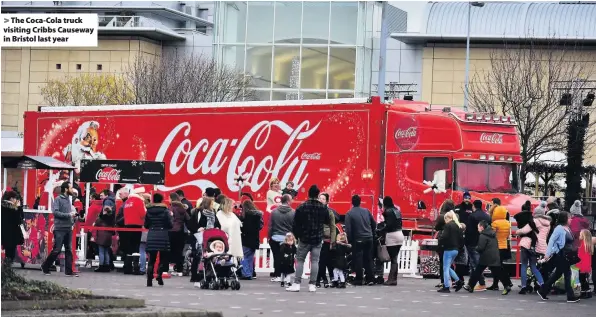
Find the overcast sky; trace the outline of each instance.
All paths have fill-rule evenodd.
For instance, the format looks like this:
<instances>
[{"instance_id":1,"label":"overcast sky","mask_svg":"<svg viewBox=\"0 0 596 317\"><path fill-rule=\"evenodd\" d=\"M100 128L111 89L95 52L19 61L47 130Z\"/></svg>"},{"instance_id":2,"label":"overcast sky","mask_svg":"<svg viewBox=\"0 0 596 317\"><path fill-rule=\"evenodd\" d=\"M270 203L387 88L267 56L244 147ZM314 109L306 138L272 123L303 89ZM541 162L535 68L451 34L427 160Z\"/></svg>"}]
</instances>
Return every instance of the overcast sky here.
<instances>
[{"instance_id":1,"label":"overcast sky","mask_svg":"<svg viewBox=\"0 0 596 317\"><path fill-rule=\"evenodd\" d=\"M422 24L424 17L425 9L427 5L428 1L390 1L389 3L394 6L408 13L408 32L420 32L420 28Z\"/></svg>"}]
</instances>

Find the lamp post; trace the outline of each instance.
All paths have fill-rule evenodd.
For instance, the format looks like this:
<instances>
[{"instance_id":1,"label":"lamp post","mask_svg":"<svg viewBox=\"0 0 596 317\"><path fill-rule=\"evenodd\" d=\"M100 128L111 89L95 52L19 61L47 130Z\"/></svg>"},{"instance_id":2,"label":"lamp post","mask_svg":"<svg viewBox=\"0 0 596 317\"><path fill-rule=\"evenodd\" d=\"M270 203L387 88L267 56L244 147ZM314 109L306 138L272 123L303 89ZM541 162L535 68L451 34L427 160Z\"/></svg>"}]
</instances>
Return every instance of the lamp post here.
<instances>
[{"instance_id":1,"label":"lamp post","mask_svg":"<svg viewBox=\"0 0 596 317\"><path fill-rule=\"evenodd\" d=\"M485 4L482 2L469 2L467 9L467 26L466 49L465 73L465 79L464 102L464 111L468 111L469 97L469 80L470 56L469 58L470 52L470 33L471 25L470 27L471 21L471 7L483 7Z\"/></svg>"},{"instance_id":2,"label":"lamp post","mask_svg":"<svg viewBox=\"0 0 596 317\"><path fill-rule=\"evenodd\" d=\"M381 5L382 12L381 17L381 26L380 43L379 66L378 83L377 87L378 93L382 103L385 99L385 88L386 54L386 43L388 35L388 29L386 16L387 8L387 1L380 1Z\"/></svg>"}]
</instances>

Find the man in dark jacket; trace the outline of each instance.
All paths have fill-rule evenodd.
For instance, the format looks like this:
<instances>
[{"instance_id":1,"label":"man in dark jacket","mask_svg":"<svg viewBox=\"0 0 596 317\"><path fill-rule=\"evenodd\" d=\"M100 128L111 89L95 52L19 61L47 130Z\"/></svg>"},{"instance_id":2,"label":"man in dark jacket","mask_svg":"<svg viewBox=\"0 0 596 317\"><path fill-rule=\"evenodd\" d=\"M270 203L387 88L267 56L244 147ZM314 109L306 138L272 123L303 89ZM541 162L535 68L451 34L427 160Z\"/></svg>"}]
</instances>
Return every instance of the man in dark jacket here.
<instances>
[{"instance_id":1,"label":"man in dark jacket","mask_svg":"<svg viewBox=\"0 0 596 317\"><path fill-rule=\"evenodd\" d=\"M478 240L477 250L480 255L479 263L470 277L468 285L463 286L469 292L474 292L475 286L478 281L487 267L490 269L492 274L495 279L499 279L501 276L501 265L498 244L495 231L491 227L488 221L483 220L477 225L477 229L480 233Z\"/></svg>"},{"instance_id":2,"label":"man in dark jacket","mask_svg":"<svg viewBox=\"0 0 596 317\"><path fill-rule=\"evenodd\" d=\"M478 225L481 221L485 221L489 224L491 220L490 217L482 208L482 201L478 200L473 201L474 212L470 214L466 223L465 236L465 245L469 256L470 276L471 276L478 265L480 256L476 248L478 244L479 236ZM482 291L486 290L486 283L482 273L479 277L479 286L474 290L478 291Z\"/></svg>"},{"instance_id":3,"label":"man in dark jacket","mask_svg":"<svg viewBox=\"0 0 596 317\"><path fill-rule=\"evenodd\" d=\"M304 264L307 255L310 251L311 257L311 268L309 286L309 292L316 292L316 280L318 273L318 264L323 240L324 230L324 224L331 224L328 208L317 199L321 191L316 185L312 185L308 191L308 200L303 203L296 209L293 228L293 232L298 242L296 257L298 263L296 269L294 284L285 290L292 292L299 292L303 272Z\"/></svg>"},{"instance_id":4,"label":"man in dark jacket","mask_svg":"<svg viewBox=\"0 0 596 317\"><path fill-rule=\"evenodd\" d=\"M72 185L68 182L63 182L61 186L61 194L56 198L52 204L52 212L54 216L54 242L53 249L42 265L42 270L45 275L50 275L49 268L56 260L61 251L61 250L64 245L65 263L65 274L68 276L79 276L72 269L72 262L73 258L72 249L72 239L74 220L77 214L73 207L71 202L72 190Z\"/></svg>"},{"instance_id":5,"label":"man in dark jacket","mask_svg":"<svg viewBox=\"0 0 596 317\"><path fill-rule=\"evenodd\" d=\"M190 217L193 206L193 204L186 198L185 197L184 192L181 190L177 190L176 193L179 197L180 198L180 202L186 206L186 211Z\"/></svg>"},{"instance_id":6,"label":"man in dark jacket","mask_svg":"<svg viewBox=\"0 0 596 317\"><path fill-rule=\"evenodd\" d=\"M282 263L280 247L284 240L287 233L292 232L294 221L294 211L291 207L292 199L292 195L286 194L281 197L281 204L271 212L268 228L268 239L274 259L274 272L272 281L279 282L281 281L280 264Z\"/></svg>"},{"instance_id":7,"label":"man in dark jacket","mask_svg":"<svg viewBox=\"0 0 596 317\"><path fill-rule=\"evenodd\" d=\"M363 285L363 266L366 276L366 281L368 285L374 285L373 258L373 244L376 227L376 223L371 213L368 209L360 207L361 203L361 198L357 195L353 195L352 200L353 208L346 214L345 221L345 228L348 239L348 243L352 244L353 263L353 267L356 274L353 285Z\"/></svg>"}]
</instances>

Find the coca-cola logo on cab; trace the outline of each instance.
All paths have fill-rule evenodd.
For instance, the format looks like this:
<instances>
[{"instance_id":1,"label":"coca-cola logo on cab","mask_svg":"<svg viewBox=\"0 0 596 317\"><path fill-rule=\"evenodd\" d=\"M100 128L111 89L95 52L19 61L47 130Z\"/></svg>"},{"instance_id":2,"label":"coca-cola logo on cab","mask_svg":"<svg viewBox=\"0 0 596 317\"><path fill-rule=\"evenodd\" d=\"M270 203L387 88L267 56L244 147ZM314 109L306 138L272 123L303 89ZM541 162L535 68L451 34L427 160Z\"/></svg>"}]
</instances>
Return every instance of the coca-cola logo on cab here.
<instances>
[{"instance_id":1,"label":"coca-cola logo on cab","mask_svg":"<svg viewBox=\"0 0 596 317\"><path fill-rule=\"evenodd\" d=\"M398 121L395 128L394 133L394 139L399 148L403 150L408 150L412 148L417 144L418 140L418 124L414 117L405 117Z\"/></svg>"},{"instance_id":2,"label":"coca-cola logo on cab","mask_svg":"<svg viewBox=\"0 0 596 317\"><path fill-rule=\"evenodd\" d=\"M481 143L498 144L503 144L503 134L497 133L482 133L480 136L480 141Z\"/></svg>"},{"instance_id":3,"label":"coca-cola logo on cab","mask_svg":"<svg viewBox=\"0 0 596 317\"><path fill-rule=\"evenodd\" d=\"M321 158L321 153L304 153L301 155L301 159L304 160L320 160Z\"/></svg>"},{"instance_id":4,"label":"coca-cola logo on cab","mask_svg":"<svg viewBox=\"0 0 596 317\"><path fill-rule=\"evenodd\" d=\"M96 178L98 182L109 183L118 183L120 180L120 176L121 170L118 170L111 167L106 167L97 171L96 176Z\"/></svg>"}]
</instances>

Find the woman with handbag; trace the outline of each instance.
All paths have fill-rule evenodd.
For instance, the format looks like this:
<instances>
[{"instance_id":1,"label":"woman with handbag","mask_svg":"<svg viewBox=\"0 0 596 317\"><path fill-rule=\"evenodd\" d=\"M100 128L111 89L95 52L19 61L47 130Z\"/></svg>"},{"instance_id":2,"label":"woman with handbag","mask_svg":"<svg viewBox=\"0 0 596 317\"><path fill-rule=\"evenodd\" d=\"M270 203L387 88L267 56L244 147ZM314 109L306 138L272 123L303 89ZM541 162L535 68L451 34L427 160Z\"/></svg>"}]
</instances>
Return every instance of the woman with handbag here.
<instances>
[{"instance_id":1,"label":"woman with handbag","mask_svg":"<svg viewBox=\"0 0 596 317\"><path fill-rule=\"evenodd\" d=\"M385 236L385 245L391 262L390 271L387 279L384 283L384 285L397 285L398 269L398 255L405 238L402 231L402 216L399 207L395 206L391 197L387 196L383 200L383 209L384 207L383 215L385 222L385 226L382 232Z\"/></svg>"},{"instance_id":2,"label":"woman with handbag","mask_svg":"<svg viewBox=\"0 0 596 317\"><path fill-rule=\"evenodd\" d=\"M547 296L550 292L554 283L562 276L564 276L564 282L567 295L567 303L574 303L579 302L579 298L575 296L571 284L571 266L576 264L580 261L577 251L573 246L574 239L569 226L569 215L565 212L560 212L557 219L557 226L554 230L549 240L546 254L545 261L551 261L553 266L555 267L555 271L543 285L538 293L542 300L548 300Z\"/></svg>"},{"instance_id":3,"label":"woman with handbag","mask_svg":"<svg viewBox=\"0 0 596 317\"><path fill-rule=\"evenodd\" d=\"M459 250L463 247L464 243L463 231L456 215L454 211L448 211L444 217L445 225L439 239L439 244L443 250L443 270L444 274L443 283L443 287L438 290L439 293L450 293L451 278L455 283L454 287L456 292L460 290L464 285L464 281L457 276L456 272L451 267L455 259L459 255Z\"/></svg>"},{"instance_id":4,"label":"woman with handbag","mask_svg":"<svg viewBox=\"0 0 596 317\"><path fill-rule=\"evenodd\" d=\"M2 218L1 231L2 229L1 243L5 250L5 262L9 265L15 260L17 246L24 243L24 235L25 229L23 225L24 213L19 199L19 195L14 191L7 191L3 194L1 205Z\"/></svg>"}]
</instances>

